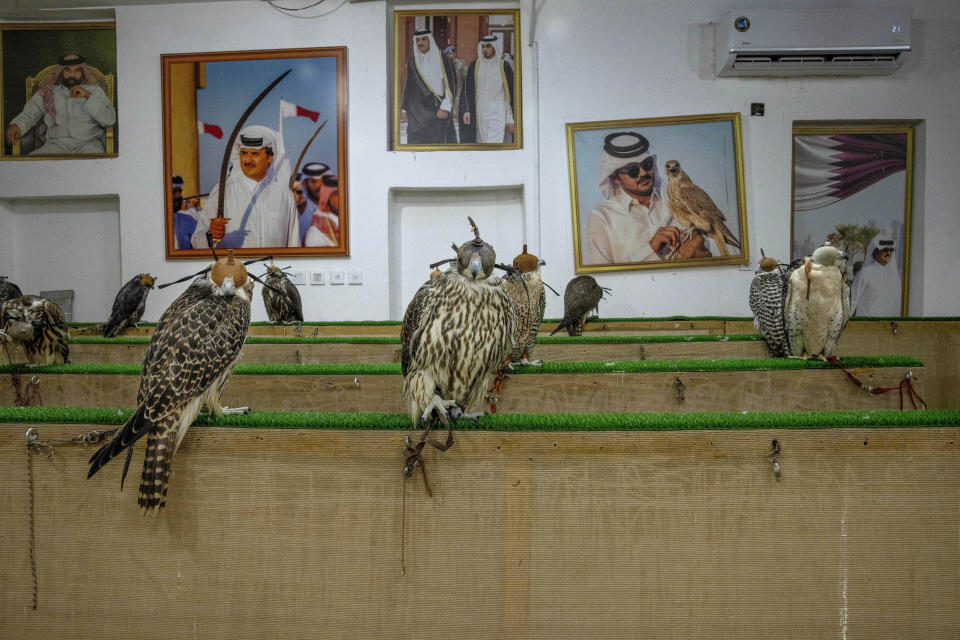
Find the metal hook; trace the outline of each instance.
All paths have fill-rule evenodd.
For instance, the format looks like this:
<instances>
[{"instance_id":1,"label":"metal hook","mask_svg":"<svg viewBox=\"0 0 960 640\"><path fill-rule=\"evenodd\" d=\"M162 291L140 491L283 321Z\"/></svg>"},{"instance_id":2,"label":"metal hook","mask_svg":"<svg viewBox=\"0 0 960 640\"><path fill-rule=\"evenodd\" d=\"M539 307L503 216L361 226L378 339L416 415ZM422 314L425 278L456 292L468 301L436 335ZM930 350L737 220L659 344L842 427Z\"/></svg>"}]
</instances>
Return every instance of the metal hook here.
<instances>
[{"instance_id":1,"label":"metal hook","mask_svg":"<svg viewBox=\"0 0 960 640\"><path fill-rule=\"evenodd\" d=\"M354 384L355 388L359 389L360 387L360 383L358 378L356 376L354 379Z\"/></svg>"},{"instance_id":2,"label":"metal hook","mask_svg":"<svg viewBox=\"0 0 960 640\"><path fill-rule=\"evenodd\" d=\"M772 449L766 456L767 460L771 462L773 471L775 478L779 480L781 475L780 463L779 459L781 454L781 446L778 439L774 439L771 444Z\"/></svg>"},{"instance_id":3,"label":"metal hook","mask_svg":"<svg viewBox=\"0 0 960 640\"><path fill-rule=\"evenodd\" d=\"M892 335L897 335L898 331L898 323L891 320L890 324L892 333Z\"/></svg>"},{"instance_id":4,"label":"metal hook","mask_svg":"<svg viewBox=\"0 0 960 640\"><path fill-rule=\"evenodd\" d=\"M682 380L678 377L676 377L674 385L675 387L675 396L678 404L683 404L685 397L685 385Z\"/></svg>"},{"instance_id":5,"label":"metal hook","mask_svg":"<svg viewBox=\"0 0 960 640\"><path fill-rule=\"evenodd\" d=\"M30 428L25 432L26 445L29 447L39 440L39 434L35 428Z\"/></svg>"}]
</instances>

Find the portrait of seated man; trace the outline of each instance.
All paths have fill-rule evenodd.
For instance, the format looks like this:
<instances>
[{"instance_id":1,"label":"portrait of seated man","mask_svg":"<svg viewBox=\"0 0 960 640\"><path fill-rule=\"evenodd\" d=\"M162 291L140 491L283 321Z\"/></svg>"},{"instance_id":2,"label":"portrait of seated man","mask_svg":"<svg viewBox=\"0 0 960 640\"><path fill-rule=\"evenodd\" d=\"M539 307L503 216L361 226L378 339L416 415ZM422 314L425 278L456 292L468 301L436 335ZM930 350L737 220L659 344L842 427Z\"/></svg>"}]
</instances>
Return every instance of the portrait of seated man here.
<instances>
[{"instance_id":1,"label":"portrait of seated man","mask_svg":"<svg viewBox=\"0 0 960 640\"><path fill-rule=\"evenodd\" d=\"M223 217L217 217L220 182L212 188L203 210L197 216L197 225L190 242L194 248L206 246L206 233L209 229L221 248L280 247L300 247L300 239L297 206L289 184L289 177L280 170L287 163L277 131L265 126L253 125L242 128L231 152L231 169L227 175L224 198Z\"/></svg>"},{"instance_id":2,"label":"portrait of seated man","mask_svg":"<svg viewBox=\"0 0 960 640\"><path fill-rule=\"evenodd\" d=\"M117 117L115 108L101 86L94 81L93 72L81 55L68 54L61 57L48 80L40 84L20 113L11 120L5 131L5 142L13 147L37 125L42 122L45 129L36 133L36 139L30 155L73 155L106 153L106 129L116 124Z\"/></svg>"}]
</instances>

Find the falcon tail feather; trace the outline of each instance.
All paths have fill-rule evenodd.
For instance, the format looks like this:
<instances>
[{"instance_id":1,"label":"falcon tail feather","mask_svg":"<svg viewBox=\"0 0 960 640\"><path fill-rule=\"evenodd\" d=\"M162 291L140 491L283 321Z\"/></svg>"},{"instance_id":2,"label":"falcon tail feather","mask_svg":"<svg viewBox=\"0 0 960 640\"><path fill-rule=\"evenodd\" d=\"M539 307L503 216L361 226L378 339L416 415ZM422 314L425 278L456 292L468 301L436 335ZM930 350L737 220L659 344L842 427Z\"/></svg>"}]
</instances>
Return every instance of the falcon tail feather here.
<instances>
[{"instance_id":1,"label":"falcon tail feather","mask_svg":"<svg viewBox=\"0 0 960 640\"><path fill-rule=\"evenodd\" d=\"M143 427L144 415L144 409L142 405L120 429L115 437L92 455L89 461L91 465L87 478L89 479L111 460L124 450L132 447L136 441L150 431ZM129 456L124 469L124 478L129 461Z\"/></svg>"}]
</instances>

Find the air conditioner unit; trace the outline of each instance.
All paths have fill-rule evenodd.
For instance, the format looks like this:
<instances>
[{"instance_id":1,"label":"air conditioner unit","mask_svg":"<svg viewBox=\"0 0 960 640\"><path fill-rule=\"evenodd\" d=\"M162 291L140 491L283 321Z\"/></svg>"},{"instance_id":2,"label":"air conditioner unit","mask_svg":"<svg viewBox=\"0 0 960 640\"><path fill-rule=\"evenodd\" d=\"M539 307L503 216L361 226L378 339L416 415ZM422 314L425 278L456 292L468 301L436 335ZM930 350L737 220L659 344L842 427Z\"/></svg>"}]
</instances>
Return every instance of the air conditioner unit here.
<instances>
[{"instance_id":1,"label":"air conditioner unit","mask_svg":"<svg viewBox=\"0 0 960 640\"><path fill-rule=\"evenodd\" d=\"M716 76L827 76L882 75L893 73L904 63L911 50L910 34L912 9L901 7L880 8L780 9L747 9L731 11L715 25Z\"/></svg>"}]
</instances>

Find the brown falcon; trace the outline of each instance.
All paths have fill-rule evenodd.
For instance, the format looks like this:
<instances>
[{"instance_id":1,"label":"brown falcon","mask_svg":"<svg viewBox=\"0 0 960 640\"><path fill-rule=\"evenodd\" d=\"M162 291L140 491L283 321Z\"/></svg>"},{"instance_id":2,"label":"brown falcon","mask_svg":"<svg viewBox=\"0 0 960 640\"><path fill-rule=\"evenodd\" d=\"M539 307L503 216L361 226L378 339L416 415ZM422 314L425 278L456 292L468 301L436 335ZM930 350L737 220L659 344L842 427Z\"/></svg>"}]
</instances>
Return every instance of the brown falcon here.
<instances>
[{"instance_id":1,"label":"brown falcon","mask_svg":"<svg viewBox=\"0 0 960 640\"><path fill-rule=\"evenodd\" d=\"M127 464L136 441L147 434L148 439L138 501L142 513L149 511L155 515L165 503L172 459L186 432L205 405L214 416L246 410L221 407L219 399L238 358L249 327L253 285L242 263L234 259L231 251L227 258L220 258L206 275L197 278L162 314L145 355L136 411L114 438L91 457L88 479L123 450L129 448ZM120 487L128 471L125 465Z\"/></svg>"},{"instance_id":2,"label":"brown falcon","mask_svg":"<svg viewBox=\"0 0 960 640\"><path fill-rule=\"evenodd\" d=\"M26 295L4 302L0 307L0 346L4 346L4 352L10 346L20 345L24 350L30 363L37 365L63 364L69 360L69 333L64 314L56 304L46 299L31 295Z\"/></svg>"},{"instance_id":3,"label":"brown falcon","mask_svg":"<svg viewBox=\"0 0 960 640\"><path fill-rule=\"evenodd\" d=\"M128 325L136 327L143 314L148 293L154 287L155 279L149 274L139 274L125 284L118 293L114 301L111 315L103 327L103 337L117 337Z\"/></svg>"},{"instance_id":4,"label":"brown falcon","mask_svg":"<svg viewBox=\"0 0 960 640\"><path fill-rule=\"evenodd\" d=\"M267 271L265 280L269 287L263 287L262 292L265 307L270 321L283 324L303 322L303 316L300 296L296 287L279 267L272 264L266 266Z\"/></svg>"},{"instance_id":5,"label":"brown falcon","mask_svg":"<svg viewBox=\"0 0 960 640\"><path fill-rule=\"evenodd\" d=\"M600 286L592 276L583 275L574 278L567 284L564 295L564 316L559 324L551 333L551 335L565 328L569 336L580 336L588 314L591 310L598 308L599 302L610 289Z\"/></svg>"},{"instance_id":6,"label":"brown falcon","mask_svg":"<svg viewBox=\"0 0 960 640\"><path fill-rule=\"evenodd\" d=\"M452 268L421 286L407 307L401 329L401 361L403 378L403 397L414 425L425 422L425 431L418 445L407 447L407 473L412 470L430 430L438 421L448 427L447 443L428 441L442 451L454 444L449 419L460 417L478 418L483 413L467 414L468 410L484 397L490 379L509 354L517 321L516 305L505 290L500 279L491 276L496 260L494 248L482 240L475 224L469 220L476 238L458 247Z\"/></svg>"},{"instance_id":7,"label":"brown falcon","mask_svg":"<svg viewBox=\"0 0 960 640\"><path fill-rule=\"evenodd\" d=\"M545 310L546 301L544 284L540 276L539 267L545 263L534 255L527 252L527 245L523 245L523 252L514 259L513 266L520 272L510 274L503 279L503 287L518 307L518 320L513 339L513 345L510 355L510 363L538 366L542 364L541 360L530 361L529 357L533 350Z\"/></svg>"},{"instance_id":8,"label":"brown falcon","mask_svg":"<svg viewBox=\"0 0 960 640\"><path fill-rule=\"evenodd\" d=\"M4 276L0 276L0 304L23 295L19 287L15 284L11 282Z\"/></svg>"},{"instance_id":9,"label":"brown falcon","mask_svg":"<svg viewBox=\"0 0 960 640\"><path fill-rule=\"evenodd\" d=\"M683 240L689 239L695 230L713 239L721 255L725 256L729 255L728 244L740 250L741 245L738 239L725 224L726 217L706 192L694 183L681 168L678 160L668 160L665 164L668 181L666 190L669 208L675 220L687 228ZM675 251L670 257L677 257Z\"/></svg>"}]
</instances>

